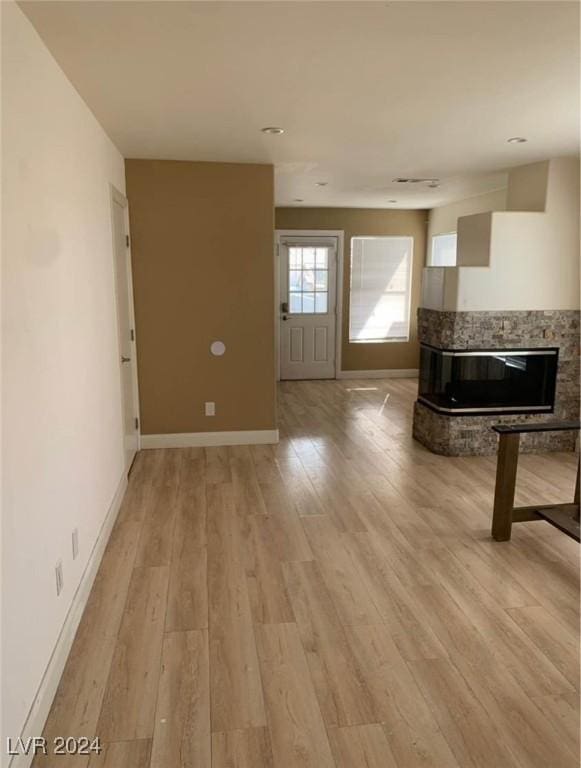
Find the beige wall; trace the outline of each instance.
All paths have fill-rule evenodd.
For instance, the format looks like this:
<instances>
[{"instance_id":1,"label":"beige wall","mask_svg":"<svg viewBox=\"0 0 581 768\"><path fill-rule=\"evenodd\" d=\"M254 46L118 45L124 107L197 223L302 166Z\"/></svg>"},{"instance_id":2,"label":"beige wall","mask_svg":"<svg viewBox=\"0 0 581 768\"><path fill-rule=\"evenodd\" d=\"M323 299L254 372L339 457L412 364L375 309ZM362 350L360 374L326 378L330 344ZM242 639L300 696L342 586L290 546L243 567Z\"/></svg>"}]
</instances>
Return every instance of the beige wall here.
<instances>
[{"instance_id":1,"label":"beige wall","mask_svg":"<svg viewBox=\"0 0 581 768\"><path fill-rule=\"evenodd\" d=\"M419 346L417 340L416 316L420 298L422 270L425 262L425 241L427 212L423 210L398 210L331 208L276 208L276 229L324 229L343 230L345 239L343 295L342 352L342 370L410 369L418 367ZM371 235L382 236L391 235L414 237L414 255L412 276L411 330L410 341L373 344L349 343L349 296L350 274L350 248L351 238L360 235Z\"/></svg>"},{"instance_id":2,"label":"beige wall","mask_svg":"<svg viewBox=\"0 0 581 768\"><path fill-rule=\"evenodd\" d=\"M273 167L265 165L130 160L126 162L127 194L129 199L142 427L143 434L275 429L273 214ZM209 350L212 340L222 340L227 347L224 357L213 357ZM204 416L204 401L216 402L216 417Z\"/></svg>"}]
</instances>

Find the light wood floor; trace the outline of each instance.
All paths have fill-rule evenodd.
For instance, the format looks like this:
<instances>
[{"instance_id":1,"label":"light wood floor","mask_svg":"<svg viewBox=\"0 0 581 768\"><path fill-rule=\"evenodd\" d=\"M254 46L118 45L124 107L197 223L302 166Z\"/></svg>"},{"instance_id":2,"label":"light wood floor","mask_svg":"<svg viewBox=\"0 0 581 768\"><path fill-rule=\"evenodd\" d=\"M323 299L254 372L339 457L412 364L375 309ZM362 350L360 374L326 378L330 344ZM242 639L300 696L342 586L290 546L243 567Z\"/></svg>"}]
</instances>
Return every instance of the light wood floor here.
<instances>
[{"instance_id":1,"label":"light wood floor","mask_svg":"<svg viewBox=\"0 0 581 768\"><path fill-rule=\"evenodd\" d=\"M35 766L110 768L331 768L576 768L579 764L578 702L579 690L578 545L544 522L517 525L510 543L495 543L489 537L495 458L444 458L433 455L411 440L411 411L416 389L415 380L282 383L279 400L281 439L279 446L150 451L140 454L47 724L46 735L99 735L106 746L100 758L37 758ZM517 503L565 501L572 499L575 469L573 454L521 457Z\"/></svg>"}]
</instances>

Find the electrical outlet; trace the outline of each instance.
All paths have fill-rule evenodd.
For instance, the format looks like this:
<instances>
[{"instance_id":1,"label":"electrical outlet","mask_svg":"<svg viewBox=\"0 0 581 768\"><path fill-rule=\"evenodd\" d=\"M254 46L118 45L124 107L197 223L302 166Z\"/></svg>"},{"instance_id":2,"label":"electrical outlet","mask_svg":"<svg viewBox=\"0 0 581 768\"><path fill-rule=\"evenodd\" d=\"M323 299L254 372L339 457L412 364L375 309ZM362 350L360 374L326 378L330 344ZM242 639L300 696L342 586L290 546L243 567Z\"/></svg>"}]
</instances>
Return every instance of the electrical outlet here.
<instances>
[{"instance_id":1,"label":"electrical outlet","mask_svg":"<svg viewBox=\"0 0 581 768\"><path fill-rule=\"evenodd\" d=\"M215 402L205 402L205 415L208 416L215 416Z\"/></svg>"},{"instance_id":2,"label":"electrical outlet","mask_svg":"<svg viewBox=\"0 0 581 768\"><path fill-rule=\"evenodd\" d=\"M72 551L73 561L77 558L79 551L79 537L78 530L79 529L75 528L72 533Z\"/></svg>"},{"instance_id":3,"label":"electrical outlet","mask_svg":"<svg viewBox=\"0 0 581 768\"><path fill-rule=\"evenodd\" d=\"M63 572L62 561L59 560L55 566L56 586L57 596L59 596L63 588L64 584Z\"/></svg>"}]
</instances>

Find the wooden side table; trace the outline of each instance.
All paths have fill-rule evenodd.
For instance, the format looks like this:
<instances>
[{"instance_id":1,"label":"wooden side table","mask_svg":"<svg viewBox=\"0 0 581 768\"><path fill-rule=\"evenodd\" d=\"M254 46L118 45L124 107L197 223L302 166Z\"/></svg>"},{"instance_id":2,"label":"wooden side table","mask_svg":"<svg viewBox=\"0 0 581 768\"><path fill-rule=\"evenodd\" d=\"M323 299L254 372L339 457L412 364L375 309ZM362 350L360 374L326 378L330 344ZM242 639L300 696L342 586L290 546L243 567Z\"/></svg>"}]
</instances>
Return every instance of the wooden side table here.
<instances>
[{"instance_id":1,"label":"wooden side table","mask_svg":"<svg viewBox=\"0 0 581 768\"><path fill-rule=\"evenodd\" d=\"M511 539L512 523L545 520L579 542L580 538L580 475L581 467L578 463L576 483L573 503L514 507L515 490L519 452L520 434L537 432L581 430L580 422L568 421L557 422L535 423L493 426L493 430L499 434L499 440L495 492L492 525L492 537L498 541L506 541Z\"/></svg>"}]
</instances>

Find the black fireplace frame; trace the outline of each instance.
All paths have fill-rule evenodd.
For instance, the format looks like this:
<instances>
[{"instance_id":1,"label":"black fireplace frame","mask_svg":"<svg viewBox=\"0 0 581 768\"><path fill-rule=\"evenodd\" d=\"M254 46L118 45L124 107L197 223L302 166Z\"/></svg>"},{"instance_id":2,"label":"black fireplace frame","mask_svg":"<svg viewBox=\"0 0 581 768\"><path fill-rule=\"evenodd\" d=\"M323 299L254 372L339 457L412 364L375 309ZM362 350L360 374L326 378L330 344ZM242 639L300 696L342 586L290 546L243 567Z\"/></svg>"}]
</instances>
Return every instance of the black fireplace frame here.
<instances>
[{"instance_id":1,"label":"black fireplace frame","mask_svg":"<svg viewBox=\"0 0 581 768\"><path fill-rule=\"evenodd\" d=\"M526 356L541 355L549 355L554 356L554 376L548 391L548 398L551 404L541 405L506 406L476 407L445 407L432 402L418 392L418 402L438 414L450 417L485 416L541 414L554 413L555 407L559 354L559 347L495 348L461 349L454 349L442 348L422 342L420 347L448 357L480 357L500 355ZM420 360L420 388L422 379L422 369Z\"/></svg>"}]
</instances>

